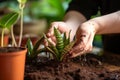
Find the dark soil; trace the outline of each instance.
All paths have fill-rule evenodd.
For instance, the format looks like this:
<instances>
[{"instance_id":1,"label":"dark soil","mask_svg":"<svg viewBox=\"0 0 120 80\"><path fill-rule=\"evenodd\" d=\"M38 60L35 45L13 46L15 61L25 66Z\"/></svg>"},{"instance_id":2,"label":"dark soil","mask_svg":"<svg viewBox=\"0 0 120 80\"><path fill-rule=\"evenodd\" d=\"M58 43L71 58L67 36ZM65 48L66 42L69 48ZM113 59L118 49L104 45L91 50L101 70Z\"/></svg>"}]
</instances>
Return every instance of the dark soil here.
<instances>
[{"instance_id":1,"label":"dark soil","mask_svg":"<svg viewBox=\"0 0 120 80\"><path fill-rule=\"evenodd\" d=\"M66 62L57 62L53 60L47 60L47 58L40 58L38 63L31 64L33 63L26 64L25 77L25 79L23 80L120 80L120 56L116 54L114 55L110 53L106 53L102 56L97 56L92 54L88 54L85 56L78 57L70 60ZM47 62L42 62L45 61Z\"/></svg>"},{"instance_id":2,"label":"dark soil","mask_svg":"<svg viewBox=\"0 0 120 80\"><path fill-rule=\"evenodd\" d=\"M25 48L17 47L1 47L0 49L0 53L5 53L18 51L23 50Z\"/></svg>"}]
</instances>

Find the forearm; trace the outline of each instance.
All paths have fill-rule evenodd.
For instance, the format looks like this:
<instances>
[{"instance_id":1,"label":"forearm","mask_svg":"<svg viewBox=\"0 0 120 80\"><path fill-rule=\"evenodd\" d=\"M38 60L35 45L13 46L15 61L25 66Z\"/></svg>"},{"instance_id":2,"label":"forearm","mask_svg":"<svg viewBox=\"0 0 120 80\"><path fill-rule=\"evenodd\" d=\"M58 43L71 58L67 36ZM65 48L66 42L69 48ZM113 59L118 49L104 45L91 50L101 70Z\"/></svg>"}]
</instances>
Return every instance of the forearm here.
<instances>
[{"instance_id":1,"label":"forearm","mask_svg":"<svg viewBox=\"0 0 120 80\"><path fill-rule=\"evenodd\" d=\"M70 29L72 30L73 34L75 34L77 29L78 29L79 25L82 25L80 24L86 21L86 19L80 12L74 11L70 11L65 15L64 20L67 24Z\"/></svg>"},{"instance_id":2,"label":"forearm","mask_svg":"<svg viewBox=\"0 0 120 80\"><path fill-rule=\"evenodd\" d=\"M104 16L95 18L90 20L91 21L95 24L95 28L96 34L103 34L116 33L120 33L120 11L118 11L113 13L112 13Z\"/></svg>"}]
</instances>

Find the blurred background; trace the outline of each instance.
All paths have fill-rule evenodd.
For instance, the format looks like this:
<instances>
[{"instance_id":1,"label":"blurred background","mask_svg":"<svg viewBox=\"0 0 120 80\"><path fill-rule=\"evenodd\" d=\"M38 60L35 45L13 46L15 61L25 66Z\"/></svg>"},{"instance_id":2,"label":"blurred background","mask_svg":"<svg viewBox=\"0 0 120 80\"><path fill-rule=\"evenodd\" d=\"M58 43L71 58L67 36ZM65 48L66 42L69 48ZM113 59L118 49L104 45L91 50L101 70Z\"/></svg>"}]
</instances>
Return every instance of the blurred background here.
<instances>
[{"instance_id":1,"label":"blurred background","mask_svg":"<svg viewBox=\"0 0 120 80\"><path fill-rule=\"evenodd\" d=\"M70 4L71 0L28 0L26 5L24 9L24 29L23 33L24 37L22 38L29 38L27 37L31 38L31 40L35 41L35 42L32 43L35 43L36 41L37 40L38 40L41 35L41 33L47 31L51 22L56 21L61 21L63 18L66 11L69 6L69 2ZM14 10L18 11L19 8L17 0L0 0L0 17L5 14L9 13L10 11ZM101 37L100 35L96 35L94 39L93 45L97 47L102 47L101 41ZM17 21L19 22L14 25L14 31L16 38L16 40L19 40L18 35L19 37L19 31L20 29L19 24L20 26L19 21ZM90 17L93 18L100 15L99 11L98 14L94 16ZM5 31L6 35L10 33L10 31L8 30ZM26 40L27 39L23 40L23 47L26 42ZM10 35L9 34L9 39L11 39ZM7 42L11 43L10 41Z\"/></svg>"}]
</instances>

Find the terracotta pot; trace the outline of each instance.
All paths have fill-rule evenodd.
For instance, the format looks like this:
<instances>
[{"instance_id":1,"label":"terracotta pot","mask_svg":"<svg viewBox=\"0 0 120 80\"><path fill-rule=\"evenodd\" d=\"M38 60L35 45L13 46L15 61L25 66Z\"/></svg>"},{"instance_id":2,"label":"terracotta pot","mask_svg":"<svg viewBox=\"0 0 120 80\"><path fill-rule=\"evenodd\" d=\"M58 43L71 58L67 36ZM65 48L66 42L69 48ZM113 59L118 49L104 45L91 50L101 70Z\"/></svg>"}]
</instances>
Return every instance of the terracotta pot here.
<instances>
[{"instance_id":1,"label":"terracotta pot","mask_svg":"<svg viewBox=\"0 0 120 80\"><path fill-rule=\"evenodd\" d=\"M0 48L0 76L0 80L24 80L24 76L25 64L25 60L27 49L25 48L11 47L3 47L5 48ZM10 50L10 53L8 52L4 52L6 50L3 49L9 50L8 49ZM12 50L15 48L17 51L11 51ZM1 51L3 51L3 54L2 52Z\"/></svg>"}]
</instances>

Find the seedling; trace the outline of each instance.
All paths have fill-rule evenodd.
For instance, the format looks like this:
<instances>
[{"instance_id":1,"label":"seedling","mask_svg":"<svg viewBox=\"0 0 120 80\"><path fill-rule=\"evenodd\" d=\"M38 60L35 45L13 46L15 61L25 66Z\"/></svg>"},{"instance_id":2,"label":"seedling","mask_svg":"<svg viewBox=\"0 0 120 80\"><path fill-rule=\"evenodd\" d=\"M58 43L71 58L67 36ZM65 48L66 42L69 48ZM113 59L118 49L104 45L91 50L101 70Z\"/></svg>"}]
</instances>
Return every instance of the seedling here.
<instances>
[{"instance_id":1,"label":"seedling","mask_svg":"<svg viewBox=\"0 0 120 80\"><path fill-rule=\"evenodd\" d=\"M28 49L28 53L27 58L31 59L32 60L36 58L38 57L36 56L40 53L45 51L46 49L45 48L39 49L40 43L41 45L44 39L44 37L42 37L35 43L37 44L33 45L31 40L29 38L26 45Z\"/></svg>"},{"instance_id":2,"label":"seedling","mask_svg":"<svg viewBox=\"0 0 120 80\"><path fill-rule=\"evenodd\" d=\"M1 38L1 47L3 47L4 43L3 45L4 38L3 40L4 35L4 31L6 28L9 29L13 26L13 23L14 25L17 20L19 16L19 13L15 12L13 12L8 14L7 14L3 16L0 20L0 28L2 29Z\"/></svg>"},{"instance_id":3,"label":"seedling","mask_svg":"<svg viewBox=\"0 0 120 80\"><path fill-rule=\"evenodd\" d=\"M56 45L53 45L48 39L44 33L43 36L45 36L41 38L35 45L34 47L29 39L27 44L28 50L28 56L34 58L32 57L37 57L38 54L42 52L47 52L51 54L52 54L53 58L54 59L58 61L62 61L66 58L68 53L75 43L75 41L70 42L70 33L69 31L69 35L67 39L66 33L62 34L60 32L58 29L54 28L54 34L56 38L56 43L57 41ZM43 42L43 39L46 39L48 43L48 46L44 48L40 49L38 49L40 44Z\"/></svg>"},{"instance_id":4,"label":"seedling","mask_svg":"<svg viewBox=\"0 0 120 80\"><path fill-rule=\"evenodd\" d=\"M13 12L8 14L4 16L0 19L0 28L2 28L1 41L1 46L2 48L4 44L3 43L4 39L3 41L4 33L4 31L6 28L11 29L11 34L12 32L11 36L12 34L12 39L14 43L13 43L16 47L17 45L14 37L13 30L13 23L14 25L17 20L20 14L20 21L21 25L20 32L20 36L19 45L18 45L20 48L22 38L23 26L23 11L25 4L27 1L28 0L17 0L19 3L19 7L20 11L18 12Z\"/></svg>"}]
</instances>

